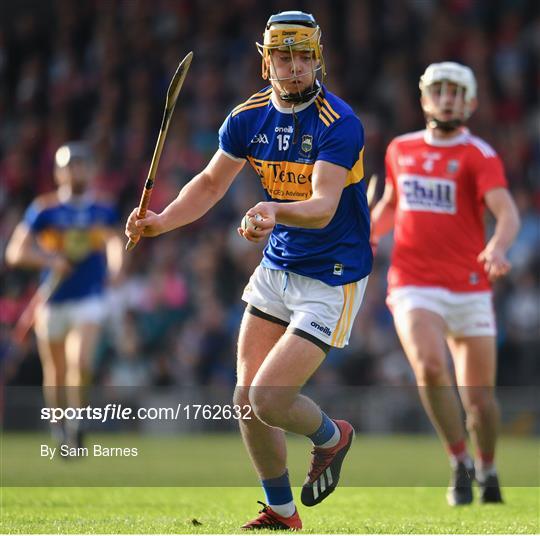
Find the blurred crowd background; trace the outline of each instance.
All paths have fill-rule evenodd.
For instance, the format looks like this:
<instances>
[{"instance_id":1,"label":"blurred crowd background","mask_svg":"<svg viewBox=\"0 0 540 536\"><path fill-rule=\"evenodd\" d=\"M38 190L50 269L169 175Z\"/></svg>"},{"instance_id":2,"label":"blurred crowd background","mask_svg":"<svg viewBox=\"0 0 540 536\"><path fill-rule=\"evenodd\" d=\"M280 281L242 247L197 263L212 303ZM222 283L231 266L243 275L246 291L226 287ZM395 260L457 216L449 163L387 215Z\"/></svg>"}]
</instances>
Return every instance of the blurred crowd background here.
<instances>
[{"instance_id":1,"label":"blurred crowd background","mask_svg":"<svg viewBox=\"0 0 540 536\"><path fill-rule=\"evenodd\" d=\"M469 125L473 131L494 146L501 156L522 217L522 230L510 254L514 267L511 275L495 287L500 362L499 385L537 385L540 380L540 12L537 0L319 0L315 1L197 0L21 0L0 3L0 252L4 253L6 242L34 196L53 189L53 155L59 145L73 139L85 140L94 151L95 187L111 196L124 220L138 202L160 124L167 86L179 60L191 49L196 54L176 109L159 169L151 207L160 210L203 167L218 146L217 130L231 109L267 84L260 79L260 60L253 42L260 39L268 15L281 10L300 9L313 13L322 28L329 89L350 103L364 124L366 133L365 170L383 176L385 146L396 135L423 128L417 79L431 61L456 60L473 67L479 84L479 108ZM240 239L235 232L244 211L263 197L256 175L247 165L223 201L199 222L155 240L145 240L127 257L123 278L110 284L107 297L109 314L95 358L94 379L101 385L149 386L234 384L235 342L244 306L239 296L260 257L262 249ZM315 384L372 385L412 384L413 377L394 331L391 316L384 303L391 237L381 243L367 293L347 349L332 352L311 382ZM14 352L9 346L9 330L37 287L36 273L7 269L3 261L0 273L2 284L0 295L1 353ZM40 385L40 368L34 341L29 337L8 371L11 385Z\"/></svg>"}]
</instances>

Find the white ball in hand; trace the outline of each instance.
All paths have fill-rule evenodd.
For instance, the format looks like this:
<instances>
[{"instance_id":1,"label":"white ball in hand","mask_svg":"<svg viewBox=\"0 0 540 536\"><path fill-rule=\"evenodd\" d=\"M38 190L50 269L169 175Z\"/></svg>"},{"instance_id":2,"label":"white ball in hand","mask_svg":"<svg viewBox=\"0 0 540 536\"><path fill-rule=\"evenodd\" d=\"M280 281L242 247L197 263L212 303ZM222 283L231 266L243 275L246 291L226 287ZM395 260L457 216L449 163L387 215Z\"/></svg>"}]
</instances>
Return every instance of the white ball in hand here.
<instances>
[{"instance_id":1,"label":"white ball in hand","mask_svg":"<svg viewBox=\"0 0 540 536\"><path fill-rule=\"evenodd\" d=\"M259 222L263 220L263 218L258 214L257 214L253 217L244 216L241 223L241 227L244 231L253 230L257 231L260 230L260 227L256 226L254 222L259 221Z\"/></svg>"}]
</instances>

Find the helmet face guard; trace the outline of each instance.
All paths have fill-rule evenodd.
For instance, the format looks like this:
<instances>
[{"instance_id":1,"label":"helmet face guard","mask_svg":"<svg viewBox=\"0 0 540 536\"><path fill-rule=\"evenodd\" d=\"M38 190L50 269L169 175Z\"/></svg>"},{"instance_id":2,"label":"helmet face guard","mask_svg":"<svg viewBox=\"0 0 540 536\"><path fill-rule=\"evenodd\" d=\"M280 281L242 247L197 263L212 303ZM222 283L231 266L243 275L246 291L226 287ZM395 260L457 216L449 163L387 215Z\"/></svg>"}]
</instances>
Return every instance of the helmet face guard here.
<instances>
[{"instance_id":1,"label":"helmet face guard","mask_svg":"<svg viewBox=\"0 0 540 536\"><path fill-rule=\"evenodd\" d=\"M446 131L451 131L464 124L474 110L473 105L476 98L476 81L472 70L465 66L452 62L430 64L420 79L419 85L422 96L422 107L427 120L428 126ZM451 118L441 120L440 115L448 108L443 104L449 101L449 94L453 98ZM454 95L452 84L457 87Z\"/></svg>"},{"instance_id":2,"label":"helmet face guard","mask_svg":"<svg viewBox=\"0 0 540 536\"><path fill-rule=\"evenodd\" d=\"M321 31L312 15L297 11L291 11L273 15L268 21L264 34L263 44L256 43L257 48L262 57L262 78L276 83L280 90L280 97L285 101L296 104L308 101L317 94L326 74L320 42L321 36ZM292 76L278 77L273 56L274 51L285 52L290 54L292 69ZM309 52L311 57L311 71L305 74L297 75L295 61L294 52ZM282 83L291 80L296 80L305 76L312 76L313 82L309 88L292 93L285 90Z\"/></svg>"}]
</instances>

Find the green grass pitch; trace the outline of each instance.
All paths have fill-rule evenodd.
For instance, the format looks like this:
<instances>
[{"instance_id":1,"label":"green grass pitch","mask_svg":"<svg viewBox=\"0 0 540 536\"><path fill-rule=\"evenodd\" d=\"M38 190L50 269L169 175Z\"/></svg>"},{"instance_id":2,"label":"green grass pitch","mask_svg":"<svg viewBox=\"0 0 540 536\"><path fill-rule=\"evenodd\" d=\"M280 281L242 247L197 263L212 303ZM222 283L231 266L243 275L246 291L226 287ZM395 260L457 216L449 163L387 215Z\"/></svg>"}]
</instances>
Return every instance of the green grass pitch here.
<instances>
[{"instance_id":1,"label":"green grass pitch","mask_svg":"<svg viewBox=\"0 0 540 536\"><path fill-rule=\"evenodd\" d=\"M91 442L99 442L116 446L137 446L141 454L138 460L102 460L89 458L70 462L42 460L36 453L36 444L48 440L46 436L21 434L3 434L2 445L1 533L23 533L240 533L239 526L256 515L262 495L237 435L152 437L106 435L91 438ZM324 503L313 508L299 507L305 533L456 533L485 534L540 533L539 446L538 440L502 438L498 464L506 487L502 490L506 501L505 505L481 505L477 503L467 507L449 508L445 501L445 484L448 478L448 468L441 448L434 437L412 436L363 437L359 436L345 463L341 486ZM309 443L304 438L290 438L289 449L291 480L296 486L302 482L308 463ZM229 487L221 485L235 475L239 486ZM117 487L95 487L100 481L112 485L115 478ZM191 485L198 473L202 488ZM68 483L79 486L64 487Z\"/></svg>"}]
</instances>

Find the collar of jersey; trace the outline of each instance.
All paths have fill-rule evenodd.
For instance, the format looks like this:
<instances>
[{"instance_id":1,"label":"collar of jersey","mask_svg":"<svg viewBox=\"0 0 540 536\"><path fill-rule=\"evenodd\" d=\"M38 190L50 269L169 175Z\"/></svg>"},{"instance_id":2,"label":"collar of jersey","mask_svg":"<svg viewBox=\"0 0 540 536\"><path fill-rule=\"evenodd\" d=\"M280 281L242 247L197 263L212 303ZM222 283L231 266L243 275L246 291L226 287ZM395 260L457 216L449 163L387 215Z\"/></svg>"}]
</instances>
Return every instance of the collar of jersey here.
<instances>
[{"instance_id":1,"label":"collar of jersey","mask_svg":"<svg viewBox=\"0 0 540 536\"><path fill-rule=\"evenodd\" d=\"M451 138L447 139L435 139L432 132L428 128L424 132L424 140L426 144L434 146L446 147L458 145L463 143L470 134L469 128L462 128L461 132L457 135Z\"/></svg>"},{"instance_id":2,"label":"collar of jersey","mask_svg":"<svg viewBox=\"0 0 540 536\"><path fill-rule=\"evenodd\" d=\"M91 202L92 198L91 194L88 192L78 195L71 195L63 188L59 186L57 193L59 201L63 204L70 204L76 206L80 206L88 204Z\"/></svg>"},{"instance_id":3,"label":"collar of jersey","mask_svg":"<svg viewBox=\"0 0 540 536\"><path fill-rule=\"evenodd\" d=\"M271 98L272 103L274 107L278 112L288 114L292 114L293 108L287 108L283 107L279 104L275 95L274 91L272 91ZM313 104L315 100L319 95L321 91L321 87L313 98L306 102L294 107L294 112L296 113L300 112L304 110Z\"/></svg>"}]
</instances>

